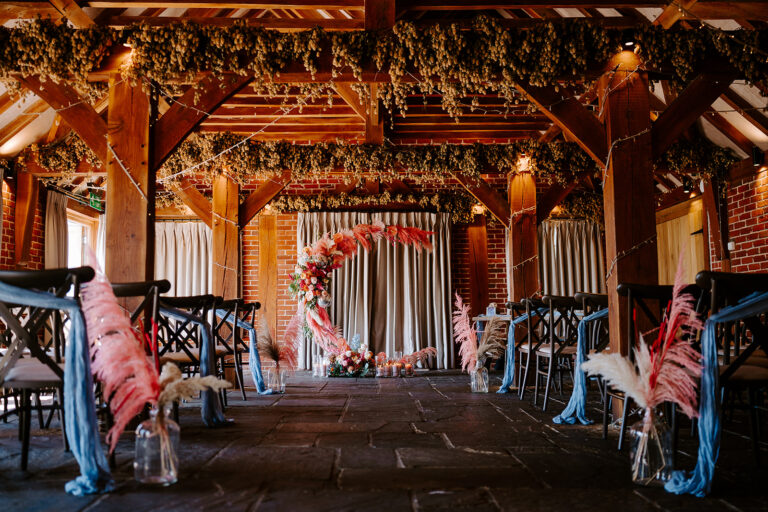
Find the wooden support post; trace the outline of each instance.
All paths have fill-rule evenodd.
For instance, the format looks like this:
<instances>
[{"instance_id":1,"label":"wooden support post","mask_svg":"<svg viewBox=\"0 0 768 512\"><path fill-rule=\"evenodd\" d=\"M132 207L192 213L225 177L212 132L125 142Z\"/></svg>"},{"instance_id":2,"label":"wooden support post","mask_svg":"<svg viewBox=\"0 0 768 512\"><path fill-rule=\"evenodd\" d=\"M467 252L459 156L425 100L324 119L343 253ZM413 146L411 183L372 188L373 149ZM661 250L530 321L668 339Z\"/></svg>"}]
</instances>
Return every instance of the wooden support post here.
<instances>
[{"instance_id":1,"label":"wooden support post","mask_svg":"<svg viewBox=\"0 0 768 512\"><path fill-rule=\"evenodd\" d=\"M235 181L220 173L214 180L213 187L213 201L212 210L213 214L212 241L213 265L213 293L226 299L240 298L240 271L239 267L240 255L239 227L238 220L239 196L239 186Z\"/></svg>"},{"instance_id":2,"label":"wooden support post","mask_svg":"<svg viewBox=\"0 0 768 512\"><path fill-rule=\"evenodd\" d=\"M628 325L627 300L617 294L617 284L622 283L658 284L658 274L653 169L651 154L650 113L648 78L637 55L627 50L613 56L606 69L610 70L599 79L598 96L601 100L608 146L612 148L604 184L604 204L605 210L607 290L609 301L609 323L611 352L624 354L628 352L627 339Z\"/></svg>"},{"instance_id":3,"label":"wooden support post","mask_svg":"<svg viewBox=\"0 0 768 512\"><path fill-rule=\"evenodd\" d=\"M198 216L209 228L212 228L212 206L208 199L201 193L197 189L194 183L187 178L182 177L178 185L173 188L174 192L194 214Z\"/></svg>"},{"instance_id":4,"label":"wooden support post","mask_svg":"<svg viewBox=\"0 0 768 512\"><path fill-rule=\"evenodd\" d=\"M245 227L253 218L259 212L291 182L291 173L288 169L279 176L270 179L252 192L240 206L239 216L239 220L241 227Z\"/></svg>"},{"instance_id":5,"label":"wooden support post","mask_svg":"<svg viewBox=\"0 0 768 512\"><path fill-rule=\"evenodd\" d=\"M17 174L16 185L15 210L14 214L15 224L15 253L14 258L16 268L23 269L30 268L30 252L36 209L39 198L39 180L31 174L23 171Z\"/></svg>"},{"instance_id":6,"label":"wooden support post","mask_svg":"<svg viewBox=\"0 0 768 512\"><path fill-rule=\"evenodd\" d=\"M489 302L489 272L488 265L486 216L484 215L476 215L473 221L468 227L469 260L470 270L469 280L470 292L471 318L484 311Z\"/></svg>"},{"instance_id":7,"label":"wooden support post","mask_svg":"<svg viewBox=\"0 0 768 512\"><path fill-rule=\"evenodd\" d=\"M154 274L155 231L154 227L155 199L155 174L149 161L151 136L150 123L153 113L153 101L148 92L144 91L140 84L133 86L117 77L111 77L109 84L109 104L107 130L106 170L107 174L106 207L106 273L110 281L118 283L151 280Z\"/></svg>"},{"instance_id":8,"label":"wooden support post","mask_svg":"<svg viewBox=\"0 0 768 512\"><path fill-rule=\"evenodd\" d=\"M268 327L273 336L277 336L277 283L278 279L277 252L277 228L275 215L260 215L258 219L259 252L258 273L259 288L258 299L262 306L262 311Z\"/></svg>"},{"instance_id":9,"label":"wooden support post","mask_svg":"<svg viewBox=\"0 0 768 512\"><path fill-rule=\"evenodd\" d=\"M534 177L529 173L510 174L508 188L511 216L509 227L509 241L511 250L512 268L512 301L519 301L540 291L539 277L538 244L536 205L536 187Z\"/></svg>"}]
</instances>

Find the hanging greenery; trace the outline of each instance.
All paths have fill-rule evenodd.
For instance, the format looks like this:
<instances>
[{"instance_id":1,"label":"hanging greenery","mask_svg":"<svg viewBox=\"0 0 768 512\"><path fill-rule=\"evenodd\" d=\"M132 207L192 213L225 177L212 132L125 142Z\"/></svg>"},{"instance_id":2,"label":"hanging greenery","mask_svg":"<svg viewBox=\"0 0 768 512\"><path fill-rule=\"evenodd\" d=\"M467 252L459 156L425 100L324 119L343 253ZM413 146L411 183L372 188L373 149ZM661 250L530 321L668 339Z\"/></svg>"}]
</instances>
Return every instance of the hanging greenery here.
<instances>
[{"instance_id":1,"label":"hanging greenery","mask_svg":"<svg viewBox=\"0 0 768 512\"><path fill-rule=\"evenodd\" d=\"M122 72L127 79L145 78L163 83L194 82L198 72L254 74L257 88L268 88L295 61L320 82L327 82L344 72L360 80L366 71L390 76L377 93L389 108L406 110L405 97L414 92L430 93L439 90L446 110L453 115L461 113L460 99L476 93L497 92L511 105L518 101L514 82L525 82L537 86L568 84L587 80L589 69L597 70L628 39L632 39L649 64L670 73L672 81L682 86L704 62L718 56L729 62L750 83L767 83L768 66L763 48L768 48L768 30L742 30L730 32L707 28L700 30L666 29L648 25L629 30L606 29L597 24L575 19L546 23L525 29L505 28L492 18L478 17L469 29L443 24L421 26L400 20L391 31L327 32L319 28L294 32L280 32L238 23L225 27L185 22L163 26L136 25L120 29L98 26L79 30L47 19L0 28L0 78L11 79L13 74L37 74L56 80L66 79L85 84L89 73L97 69L114 48L132 47L130 58ZM331 76L316 76L325 57L331 60Z\"/></svg>"},{"instance_id":2,"label":"hanging greenery","mask_svg":"<svg viewBox=\"0 0 768 512\"><path fill-rule=\"evenodd\" d=\"M727 179L730 168L739 159L730 148L720 147L703 137L697 137L691 140L680 139L671 145L659 159L656 163L656 168L670 171L681 175L685 174L697 180L714 178Z\"/></svg>"},{"instance_id":3,"label":"hanging greenery","mask_svg":"<svg viewBox=\"0 0 768 512\"><path fill-rule=\"evenodd\" d=\"M603 198L602 194L591 192L585 192L581 193L574 193L570 195L550 213L550 218L558 219L561 218L576 218L594 221L604 229L604 211Z\"/></svg>"},{"instance_id":4,"label":"hanging greenery","mask_svg":"<svg viewBox=\"0 0 768 512\"><path fill-rule=\"evenodd\" d=\"M437 193L431 194L391 194L386 191L378 195L369 195L361 196L348 194L307 196L301 196L281 195L268 204L267 208L278 213L283 212L301 211L302 212L362 206L385 207L392 204L403 203L417 205L421 208L441 212L447 212L451 214L451 222L456 223L470 223L473 217L472 208L477 201L466 193L460 192Z\"/></svg>"}]
</instances>

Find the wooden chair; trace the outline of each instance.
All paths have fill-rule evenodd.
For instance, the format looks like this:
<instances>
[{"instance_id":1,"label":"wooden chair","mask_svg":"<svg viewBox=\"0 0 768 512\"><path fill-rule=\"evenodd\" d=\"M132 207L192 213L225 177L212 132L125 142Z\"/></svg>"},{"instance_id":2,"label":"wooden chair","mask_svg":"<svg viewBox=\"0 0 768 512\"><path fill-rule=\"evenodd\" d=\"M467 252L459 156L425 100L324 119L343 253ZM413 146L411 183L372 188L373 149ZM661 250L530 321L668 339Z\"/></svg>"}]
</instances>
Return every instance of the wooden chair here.
<instances>
[{"instance_id":1,"label":"wooden chair","mask_svg":"<svg viewBox=\"0 0 768 512\"><path fill-rule=\"evenodd\" d=\"M722 411L726 411L729 398L743 391L747 392L751 440L756 464L760 464L759 449L760 427L758 401L759 396L768 385L768 318L763 315L758 317L746 318L718 326L717 337L719 347L720 383L722 395ZM724 307L736 304L742 299L752 294L768 291L768 274L742 274L704 271L697 274L696 281L701 288L709 293L711 314L715 314Z\"/></svg>"},{"instance_id":2,"label":"wooden chair","mask_svg":"<svg viewBox=\"0 0 768 512\"><path fill-rule=\"evenodd\" d=\"M546 381L543 400L543 412L547 408L550 389L554 383L552 379L554 373L558 375L560 393L562 394L562 372L573 372L577 347L577 331L579 319L576 313L580 305L576 298L546 295L541 299L548 311L546 319L547 325L547 334L535 351L536 359L536 370L534 392L534 406L538 403L539 383L542 378Z\"/></svg>"},{"instance_id":3,"label":"wooden chair","mask_svg":"<svg viewBox=\"0 0 768 512\"><path fill-rule=\"evenodd\" d=\"M546 335L547 323L544 316L540 314L531 314L535 311L540 311L545 309L545 304L539 299L529 298L522 301L525 307L525 311L528 316L525 323L526 333L520 343L517 343L517 349L520 356L520 371L517 376L519 380L518 385L520 400L524 399L525 391L528 384L528 377L530 373L530 368L536 352L543 342ZM523 356L525 356L525 367L523 371Z\"/></svg>"},{"instance_id":4,"label":"wooden chair","mask_svg":"<svg viewBox=\"0 0 768 512\"><path fill-rule=\"evenodd\" d=\"M243 346L242 335L242 329L236 325L234 319L241 319L245 304L242 299L231 299L218 303L213 321L213 329L217 347L221 347L226 351L222 365L224 372L228 368L234 369L236 382L241 392L243 400L248 400L245 391L242 367L242 350Z\"/></svg>"},{"instance_id":5,"label":"wooden chair","mask_svg":"<svg viewBox=\"0 0 768 512\"><path fill-rule=\"evenodd\" d=\"M47 331L57 337L63 335L63 325L67 320L65 316L54 321L56 310L44 309L8 303L0 303L0 316L6 328L1 341L7 347L0 361L0 386L7 392L20 396L20 402L15 410L19 420L19 436L22 442L21 469L27 470L30 437L32 409L31 395L36 393L38 402L38 419L42 426L48 426L54 411L58 411L61 425L65 449L68 449L65 431L66 424L63 409L63 379L64 375L61 355L55 360L45 349L45 343L41 341L47 323L61 322ZM0 281L21 288L47 292L56 297L63 297L72 291L74 297L79 300L80 284L91 280L95 273L89 266L70 269L57 269L38 271L0 271ZM47 422L43 424L40 392L49 391L57 397L48 408L52 412ZM56 339L54 343L63 348L64 339Z\"/></svg>"},{"instance_id":6,"label":"wooden chair","mask_svg":"<svg viewBox=\"0 0 768 512\"><path fill-rule=\"evenodd\" d=\"M584 355L586 360L589 355L602 352L610 349L609 342L608 318L591 321L586 329L587 335L587 342ZM581 305L584 318L596 312L608 308L608 294L597 294L582 292L577 292L574 297ZM601 396L603 395L603 388L601 379L595 377Z\"/></svg>"}]
</instances>

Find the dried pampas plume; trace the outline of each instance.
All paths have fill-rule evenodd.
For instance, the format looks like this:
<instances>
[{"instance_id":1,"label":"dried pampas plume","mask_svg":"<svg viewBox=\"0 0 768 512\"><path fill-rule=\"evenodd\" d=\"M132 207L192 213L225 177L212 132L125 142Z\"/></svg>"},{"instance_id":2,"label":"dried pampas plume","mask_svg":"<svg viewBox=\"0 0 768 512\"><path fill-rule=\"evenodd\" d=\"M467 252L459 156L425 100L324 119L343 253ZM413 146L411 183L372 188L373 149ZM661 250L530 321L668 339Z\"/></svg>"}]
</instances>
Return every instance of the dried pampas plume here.
<instances>
[{"instance_id":1,"label":"dried pampas plume","mask_svg":"<svg viewBox=\"0 0 768 512\"><path fill-rule=\"evenodd\" d=\"M222 389L226 389L232 386L231 382L221 380L214 376L182 378L182 374L179 368L173 363L167 363L163 366L159 381L162 390L157 400L158 406L161 410L164 405L181 400L190 400L196 397L201 391L210 390L217 392Z\"/></svg>"},{"instance_id":2,"label":"dried pampas plume","mask_svg":"<svg viewBox=\"0 0 768 512\"><path fill-rule=\"evenodd\" d=\"M506 323L497 317L492 317L486 325L477 350L477 357L481 359L486 358L498 358L503 354L505 347L505 343L507 332Z\"/></svg>"}]
</instances>

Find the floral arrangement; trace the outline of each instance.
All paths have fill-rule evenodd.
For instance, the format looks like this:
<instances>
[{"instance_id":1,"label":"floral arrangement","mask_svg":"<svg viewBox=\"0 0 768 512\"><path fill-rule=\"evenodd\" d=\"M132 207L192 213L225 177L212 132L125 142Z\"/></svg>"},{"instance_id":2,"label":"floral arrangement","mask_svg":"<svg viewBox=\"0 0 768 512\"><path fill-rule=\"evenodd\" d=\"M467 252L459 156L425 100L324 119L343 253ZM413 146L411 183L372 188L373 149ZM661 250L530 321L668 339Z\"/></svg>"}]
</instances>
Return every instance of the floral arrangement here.
<instances>
[{"instance_id":1,"label":"floral arrangement","mask_svg":"<svg viewBox=\"0 0 768 512\"><path fill-rule=\"evenodd\" d=\"M261 317L259 323L257 339L257 349L260 355L274 362L277 372L282 368L292 371L296 369L298 358L298 327L295 321L289 323L282 341L278 341L272 334L263 317Z\"/></svg>"},{"instance_id":2,"label":"floral arrangement","mask_svg":"<svg viewBox=\"0 0 768 512\"><path fill-rule=\"evenodd\" d=\"M348 350L340 354L332 354L328 356L329 365L328 372L328 377L371 377L374 375L376 366L374 354L363 345L357 350Z\"/></svg>"},{"instance_id":3,"label":"floral arrangement","mask_svg":"<svg viewBox=\"0 0 768 512\"><path fill-rule=\"evenodd\" d=\"M327 233L313 245L305 247L300 255L289 285L289 289L292 295L300 299L300 306L293 319L304 317L309 332L316 343L327 352L337 355L349 351L349 346L332 323L326 309L330 304L331 297L330 292L331 272L342 265L343 261L352 258L357 252L359 246L371 251L374 243L383 237L393 244L411 245L418 250L432 248L429 236L434 233L416 228L393 225L385 226L380 220L370 224L360 224L331 236Z\"/></svg>"},{"instance_id":4,"label":"floral arrangement","mask_svg":"<svg viewBox=\"0 0 768 512\"><path fill-rule=\"evenodd\" d=\"M92 360L91 370L96 379L102 383L104 400L108 402L114 418L114 424L106 436L112 452L121 434L132 419L143 411L146 404L150 404L158 408L158 420L162 422L165 406L175 401L193 397L197 392L207 389L217 391L232 386L229 382L218 379L214 376L183 378L179 369L173 364L166 364L160 376L150 357L145 352L143 340L131 325L129 318L119 304L106 277L97 262L92 250L88 254L88 264L96 270L96 276L92 281L83 284L81 298Z\"/></svg>"},{"instance_id":5,"label":"floral arrangement","mask_svg":"<svg viewBox=\"0 0 768 512\"><path fill-rule=\"evenodd\" d=\"M478 343L477 332L472 326L470 318L470 305L464 302L460 295L456 292L455 307L453 314L454 338L459 347L459 353L462 364L462 370L469 372L475 369L479 361L481 367L487 358L497 358L502 354L505 346L506 326L502 321L494 317L488 322L481 338Z\"/></svg>"}]
</instances>

